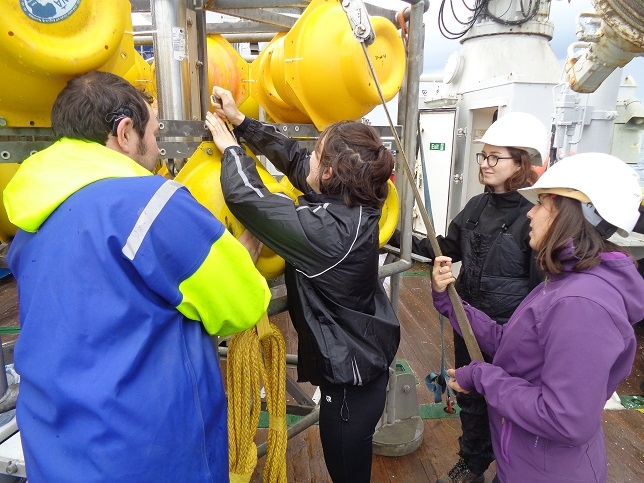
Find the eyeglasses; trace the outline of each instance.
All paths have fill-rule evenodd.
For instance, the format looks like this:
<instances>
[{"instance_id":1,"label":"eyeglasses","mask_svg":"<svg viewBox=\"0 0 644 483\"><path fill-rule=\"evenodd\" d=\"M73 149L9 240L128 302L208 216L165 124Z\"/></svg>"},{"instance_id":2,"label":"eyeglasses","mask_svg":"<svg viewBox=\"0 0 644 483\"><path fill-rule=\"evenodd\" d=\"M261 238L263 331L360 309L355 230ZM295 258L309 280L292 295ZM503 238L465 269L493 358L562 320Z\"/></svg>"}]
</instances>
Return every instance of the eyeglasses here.
<instances>
[{"instance_id":1,"label":"eyeglasses","mask_svg":"<svg viewBox=\"0 0 644 483\"><path fill-rule=\"evenodd\" d=\"M117 129L120 121L126 118L133 118L133 113L132 109L126 106L121 106L117 109L109 113L105 116L105 121L110 125L111 129L111 133L113 136L117 136Z\"/></svg>"},{"instance_id":2,"label":"eyeglasses","mask_svg":"<svg viewBox=\"0 0 644 483\"><path fill-rule=\"evenodd\" d=\"M512 157L501 157L496 155L490 154L491 155L486 155L483 153L477 153L476 156L476 160L478 165L481 165L486 159L489 166L492 167L496 166L498 162L498 160L503 159L515 159Z\"/></svg>"}]
</instances>

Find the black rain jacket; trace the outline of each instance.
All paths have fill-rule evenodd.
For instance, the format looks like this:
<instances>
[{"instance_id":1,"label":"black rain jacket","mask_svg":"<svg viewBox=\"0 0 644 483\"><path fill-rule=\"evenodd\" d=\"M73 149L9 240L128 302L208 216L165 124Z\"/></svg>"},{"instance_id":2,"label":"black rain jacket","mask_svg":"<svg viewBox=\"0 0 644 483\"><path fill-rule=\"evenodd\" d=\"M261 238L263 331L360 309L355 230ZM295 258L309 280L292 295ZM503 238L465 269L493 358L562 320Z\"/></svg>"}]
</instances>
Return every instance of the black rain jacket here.
<instances>
[{"instance_id":1,"label":"black rain jacket","mask_svg":"<svg viewBox=\"0 0 644 483\"><path fill-rule=\"evenodd\" d=\"M526 215L533 206L517 191L498 193L488 191L470 199L464 208L451 222L445 237L439 235L437 239L443 255L451 257L453 262L462 262L455 286L459 295L471 305L481 310L498 323L506 323L525 296L544 278L534 262L534 254L529 244L530 222ZM428 239L412 237L413 253L433 259L434 254Z\"/></svg>"},{"instance_id":2,"label":"black rain jacket","mask_svg":"<svg viewBox=\"0 0 644 483\"><path fill-rule=\"evenodd\" d=\"M310 153L269 125L248 118L233 131L238 137L242 136L251 149L264 155L287 176L296 189L308 194L300 197L297 206L283 194L272 194L263 184L255 167L255 161L239 147L227 148L222 157L221 183L225 199L232 213L256 237L286 261L285 278L290 316L298 335L298 380L318 385L331 384L363 385L387 371L396 354L400 339L399 323L378 276L379 231L378 226L381 210L373 207L347 207L340 196L319 195L313 192L306 182L310 167Z\"/></svg>"}]
</instances>

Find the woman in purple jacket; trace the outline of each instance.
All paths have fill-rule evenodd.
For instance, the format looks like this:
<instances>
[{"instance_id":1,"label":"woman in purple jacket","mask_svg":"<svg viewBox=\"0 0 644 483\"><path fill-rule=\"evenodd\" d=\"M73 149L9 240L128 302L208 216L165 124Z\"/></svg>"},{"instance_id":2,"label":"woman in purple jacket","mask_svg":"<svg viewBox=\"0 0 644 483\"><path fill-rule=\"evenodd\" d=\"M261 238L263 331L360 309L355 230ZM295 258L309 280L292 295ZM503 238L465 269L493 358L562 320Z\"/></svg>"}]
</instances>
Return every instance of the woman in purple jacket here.
<instances>
[{"instance_id":1,"label":"woman in purple jacket","mask_svg":"<svg viewBox=\"0 0 644 483\"><path fill-rule=\"evenodd\" d=\"M529 294L505 325L498 325L483 313L464 303L465 310L482 351L494 355L493 364L477 361L456 370L449 369L450 387L459 392L475 391L486 397L497 470L496 482L607 482L607 464L602 418L604 404L631 370L637 347L632 325L644 318L644 282L631 256L607 238L616 233L626 237L637 221L641 195L638 174L620 160L607 154L585 153L563 159L548 169L533 187L519 191L536 205L526 215L531 220L530 245L537 253L536 261L548 277ZM454 280L450 257L436 257L432 276L434 304L438 311L447 316L456 330L460 332L446 288Z\"/></svg>"}]
</instances>

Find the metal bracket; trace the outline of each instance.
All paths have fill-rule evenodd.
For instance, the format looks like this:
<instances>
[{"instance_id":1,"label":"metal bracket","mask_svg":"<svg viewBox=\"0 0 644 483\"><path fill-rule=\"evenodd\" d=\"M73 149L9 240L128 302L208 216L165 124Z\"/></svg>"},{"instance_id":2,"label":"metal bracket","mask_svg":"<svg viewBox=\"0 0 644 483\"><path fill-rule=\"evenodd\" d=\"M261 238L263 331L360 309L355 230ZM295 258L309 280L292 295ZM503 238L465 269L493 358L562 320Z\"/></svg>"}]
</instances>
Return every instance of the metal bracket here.
<instances>
[{"instance_id":1,"label":"metal bracket","mask_svg":"<svg viewBox=\"0 0 644 483\"><path fill-rule=\"evenodd\" d=\"M369 15L363 1L361 0L342 0L342 6L348 18L353 31L354 36L358 42L364 42L367 47L375 41L375 34L371 25Z\"/></svg>"},{"instance_id":2,"label":"metal bracket","mask_svg":"<svg viewBox=\"0 0 644 483\"><path fill-rule=\"evenodd\" d=\"M202 141L212 140L211 134L205 125L204 121L189 121L160 119L159 126L158 145L160 149L160 159L185 159L191 157ZM36 152L46 148L56 141L51 128L0 128L0 163L20 163ZM287 136L296 139L302 144L312 150L315 141L321 133L311 124L302 124L272 123L277 130ZM372 126L379 134L384 143L391 142L394 136L388 126ZM394 126L399 136L401 132L401 126ZM8 140L10 136L17 140Z\"/></svg>"}]
</instances>

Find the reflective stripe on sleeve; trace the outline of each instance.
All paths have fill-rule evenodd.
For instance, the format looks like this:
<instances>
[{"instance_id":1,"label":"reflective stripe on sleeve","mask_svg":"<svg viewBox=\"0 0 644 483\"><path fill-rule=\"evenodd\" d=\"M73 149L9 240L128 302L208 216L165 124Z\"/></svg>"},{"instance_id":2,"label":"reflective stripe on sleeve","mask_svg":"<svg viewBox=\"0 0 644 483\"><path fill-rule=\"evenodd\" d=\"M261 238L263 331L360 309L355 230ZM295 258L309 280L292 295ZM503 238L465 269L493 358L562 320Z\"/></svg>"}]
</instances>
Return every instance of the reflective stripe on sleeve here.
<instances>
[{"instance_id":1,"label":"reflective stripe on sleeve","mask_svg":"<svg viewBox=\"0 0 644 483\"><path fill-rule=\"evenodd\" d=\"M184 185L172 180L168 180L159 188L149 201L139 217L121 252L129 259L133 261L145 237L153 223L175 192Z\"/></svg>"}]
</instances>

